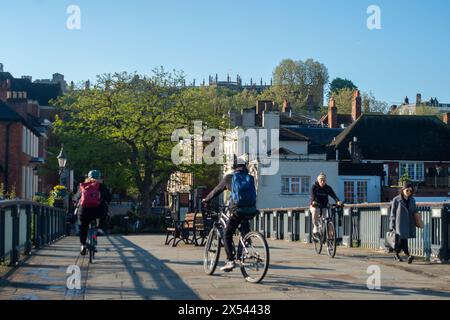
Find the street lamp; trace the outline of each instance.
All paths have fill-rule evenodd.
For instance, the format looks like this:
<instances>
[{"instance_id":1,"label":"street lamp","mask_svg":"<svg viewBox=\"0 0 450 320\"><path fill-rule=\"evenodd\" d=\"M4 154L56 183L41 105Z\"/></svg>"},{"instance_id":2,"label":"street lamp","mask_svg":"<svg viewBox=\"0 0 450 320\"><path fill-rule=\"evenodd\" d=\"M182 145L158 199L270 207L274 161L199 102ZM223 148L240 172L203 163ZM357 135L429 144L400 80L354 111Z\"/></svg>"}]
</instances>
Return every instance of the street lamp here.
<instances>
[{"instance_id":1,"label":"street lamp","mask_svg":"<svg viewBox=\"0 0 450 320\"><path fill-rule=\"evenodd\" d=\"M62 186L62 177L65 167L66 167L67 159L65 155L63 150L63 146L62 146L59 154L57 157L59 167L60 171L59 170L60 178L60 183Z\"/></svg>"}]
</instances>

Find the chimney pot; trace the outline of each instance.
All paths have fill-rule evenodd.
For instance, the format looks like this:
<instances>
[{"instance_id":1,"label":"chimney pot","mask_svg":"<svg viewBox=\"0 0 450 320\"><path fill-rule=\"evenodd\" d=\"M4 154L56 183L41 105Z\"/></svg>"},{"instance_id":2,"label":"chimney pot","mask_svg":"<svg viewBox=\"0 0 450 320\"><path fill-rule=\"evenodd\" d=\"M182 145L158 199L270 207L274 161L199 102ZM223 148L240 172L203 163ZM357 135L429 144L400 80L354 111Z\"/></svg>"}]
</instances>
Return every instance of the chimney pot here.
<instances>
[{"instance_id":1,"label":"chimney pot","mask_svg":"<svg viewBox=\"0 0 450 320\"><path fill-rule=\"evenodd\" d=\"M353 94L352 105L352 119L354 123L361 115L362 113L362 101L359 90L355 90Z\"/></svg>"},{"instance_id":2,"label":"chimney pot","mask_svg":"<svg viewBox=\"0 0 450 320\"><path fill-rule=\"evenodd\" d=\"M331 97L329 101L328 121L328 124L329 128L338 128L337 119L337 110L334 97Z\"/></svg>"}]
</instances>

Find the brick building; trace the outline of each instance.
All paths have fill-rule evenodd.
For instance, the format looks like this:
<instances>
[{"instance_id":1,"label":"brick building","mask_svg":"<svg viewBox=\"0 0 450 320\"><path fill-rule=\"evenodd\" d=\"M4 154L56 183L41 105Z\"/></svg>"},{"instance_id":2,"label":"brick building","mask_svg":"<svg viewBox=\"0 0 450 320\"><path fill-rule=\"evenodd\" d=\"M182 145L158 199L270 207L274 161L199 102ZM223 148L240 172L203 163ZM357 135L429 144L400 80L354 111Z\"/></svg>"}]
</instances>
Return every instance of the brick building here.
<instances>
[{"instance_id":1,"label":"brick building","mask_svg":"<svg viewBox=\"0 0 450 320\"><path fill-rule=\"evenodd\" d=\"M0 183L4 185L5 192L15 191L19 198L30 199L38 192L48 192L50 188L58 182L58 172L51 176L40 177L36 176L38 166L44 163L48 156L47 149L51 135L50 127L55 115L55 109L49 105L49 101L56 98L64 92L65 84L63 75L55 74L53 80L37 82L32 82L31 77L14 78L9 72L3 72L3 66L0 70Z\"/></svg>"}]
</instances>

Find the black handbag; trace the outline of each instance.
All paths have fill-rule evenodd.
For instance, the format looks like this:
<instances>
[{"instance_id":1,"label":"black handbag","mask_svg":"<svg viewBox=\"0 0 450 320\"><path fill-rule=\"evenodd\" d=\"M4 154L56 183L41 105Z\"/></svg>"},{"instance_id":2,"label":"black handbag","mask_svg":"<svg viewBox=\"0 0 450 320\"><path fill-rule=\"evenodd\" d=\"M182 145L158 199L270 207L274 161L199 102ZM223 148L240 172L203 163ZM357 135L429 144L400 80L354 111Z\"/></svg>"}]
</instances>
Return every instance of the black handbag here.
<instances>
[{"instance_id":1,"label":"black handbag","mask_svg":"<svg viewBox=\"0 0 450 320\"><path fill-rule=\"evenodd\" d=\"M391 249L393 250L395 249L396 241L396 235L395 231L390 231L386 233L385 242L385 246L387 249Z\"/></svg>"}]
</instances>

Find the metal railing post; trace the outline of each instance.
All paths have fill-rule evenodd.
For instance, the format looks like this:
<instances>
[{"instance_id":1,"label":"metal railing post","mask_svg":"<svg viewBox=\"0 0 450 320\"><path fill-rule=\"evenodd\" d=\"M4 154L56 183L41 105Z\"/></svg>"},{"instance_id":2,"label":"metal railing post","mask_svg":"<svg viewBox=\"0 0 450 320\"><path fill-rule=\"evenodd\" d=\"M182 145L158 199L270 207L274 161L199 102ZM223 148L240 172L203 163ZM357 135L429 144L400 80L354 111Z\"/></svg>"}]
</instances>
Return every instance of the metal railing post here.
<instances>
[{"instance_id":1,"label":"metal railing post","mask_svg":"<svg viewBox=\"0 0 450 320\"><path fill-rule=\"evenodd\" d=\"M443 223L442 240L443 260L445 261L449 261L450 259L450 204L445 204L443 210L442 225Z\"/></svg>"},{"instance_id":2,"label":"metal railing post","mask_svg":"<svg viewBox=\"0 0 450 320\"><path fill-rule=\"evenodd\" d=\"M4 262L5 254L5 233L6 235L5 228L5 222L6 216L5 218L5 213L4 209L0 207L0 262Z\"/></svg>"},{"instance_id":3,"label":"metal railing post","mask_svg":"<svg viewBox=\"0 0 450 320\"><path fill-rule=\"evenodd\" d=\"M26 242L24 254L27 255L28 255L31 253L32 247L31 230L32 232L32 206L31 204L27 204L26 207L26 227L27 225L26 232Z\"/></svg>"},{"instance_id":4,"label":"metal railing post","mask_svg":"<svg viewBox=\"0 0 450 320\"><path fill-rule=\"evenodd\" d=\"M13 230L12 235L12 248L11 252L10 261L11 265L15 265L18 263L19 259L19 242L20 234L19 236L20 229L19 210L18 205L13 205L11 208L12 226Z\"/></svg>"},{"instance_id":5,"label":"metal railing post","mask_svg":"<svg viewBox=\"0 0 450 320\"><path fill-rule=\"evenodd\" d=\"M278 238L278 217L277 211L273 211L272 214L271 221L272 219L272 228L271 232L272 234L271 238L275 240Z\"/></svg>"}]
</instances>

